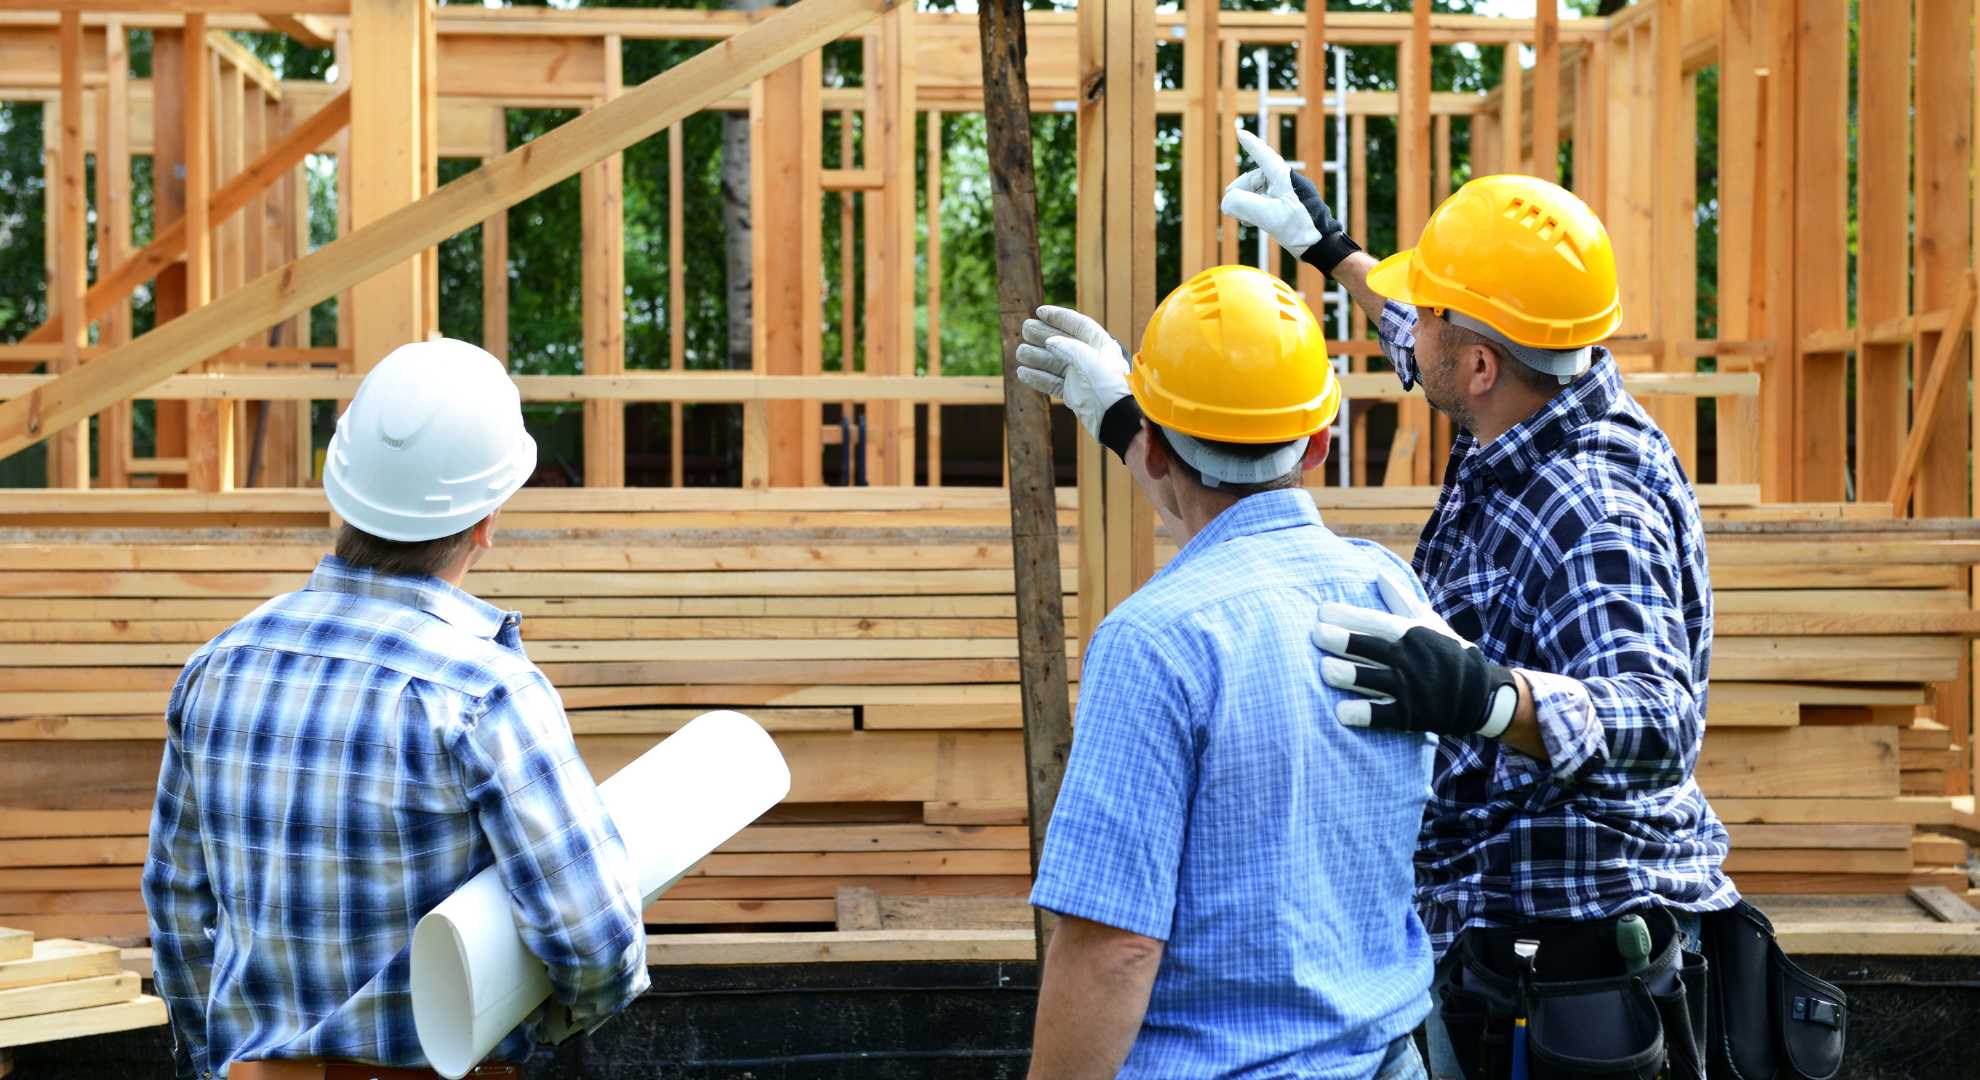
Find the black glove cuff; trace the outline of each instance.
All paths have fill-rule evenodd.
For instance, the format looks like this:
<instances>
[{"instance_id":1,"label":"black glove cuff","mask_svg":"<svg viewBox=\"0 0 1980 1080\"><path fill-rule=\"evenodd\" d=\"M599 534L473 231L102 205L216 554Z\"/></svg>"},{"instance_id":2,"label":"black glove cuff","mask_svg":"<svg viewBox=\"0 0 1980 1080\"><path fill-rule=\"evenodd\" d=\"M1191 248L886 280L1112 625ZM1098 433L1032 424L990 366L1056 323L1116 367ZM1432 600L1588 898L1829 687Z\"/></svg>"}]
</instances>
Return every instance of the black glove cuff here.
<instances>
[{"instance_id":1,"label":"black glove cuff","mask_svg":"<svg viewBox=\"0 0 1980 1080\"><path fill-rule=\"evenodd\" d=\"M1114 452L1125 462L1128 449L1135 435L1141 430L1143 422L1143 412L1134 398L1129 395L1121 398L1109 407L1103 416L1096 435L1101 444Z\"/></svg>"},{"instance_id":2,"label":"black glove cuff","mask_svg":"<svg viewBox=\"0 0 1980 1080\"><path fill-rule=\"evenodd\" d=\"M1344 230L1324 236L1301 254L1300 260L1329 275L1335 267L1349 255L1363 250Z\"/></svg>"}]
</instances>

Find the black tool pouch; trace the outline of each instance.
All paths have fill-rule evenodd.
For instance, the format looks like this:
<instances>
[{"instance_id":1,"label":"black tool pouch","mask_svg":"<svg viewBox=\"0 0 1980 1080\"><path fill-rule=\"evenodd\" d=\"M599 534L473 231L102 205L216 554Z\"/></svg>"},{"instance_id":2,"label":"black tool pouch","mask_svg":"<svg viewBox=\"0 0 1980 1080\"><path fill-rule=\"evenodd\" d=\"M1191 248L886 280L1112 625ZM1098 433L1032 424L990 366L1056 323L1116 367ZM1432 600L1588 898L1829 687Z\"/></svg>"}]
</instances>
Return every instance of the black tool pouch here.
<instances>
[{"instance_id":1,"label":"black tool pouch","mask_svg":"<svg viewBox=\"0 0 1980 1080\"><path fill-rule=\"evenodd\" d=\"M1703 1080L1707 967L1704 956L1681 948L1670 912L1655 908L1641 913L1652 933L1652 950L1648 969L1631 975L1615 948L1615 920L1540 924L1520 928L1465 931L1444 958L1445 987L1439 1011L1467 1080L1497 1080L1510 1076L1515 1016L1526 1015L1529 1076L1534 1080L1649 1080L1662 1074L1684 1080ZM1539 941L1535 963L1530 966L1514 951L1517 941Z\"/></svg>"},{"instance_id":2,"label":"black tool pouch","mask_svg":"<svg viewBox=\"0 0 1980 1080\"><path fill-rule=\"evenodd\" d=\"M1716 1026L1710 1045L1708 1067L1711 1080L1830 1080L1839 1074L1846 1041L1848 1002L1840 989L1811 975L1792 962L1778 946L1770 921L1757 909L1743 901L1729 910L1702 915L1703 938L1711 961L1711 1004Z\"/></svg>"}]
</instances>

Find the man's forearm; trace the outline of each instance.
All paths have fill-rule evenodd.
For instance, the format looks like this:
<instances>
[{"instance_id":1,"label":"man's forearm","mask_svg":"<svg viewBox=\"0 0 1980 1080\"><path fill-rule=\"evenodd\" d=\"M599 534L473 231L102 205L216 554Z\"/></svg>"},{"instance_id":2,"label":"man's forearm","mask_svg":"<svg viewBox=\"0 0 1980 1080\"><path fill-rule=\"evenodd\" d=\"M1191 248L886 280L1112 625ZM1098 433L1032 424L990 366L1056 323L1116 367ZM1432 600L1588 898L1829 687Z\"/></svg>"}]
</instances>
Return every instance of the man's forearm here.
<instances>
[{"instance_id":1,"label":"man's forearm","mask_svg":"<svg viewBox=\"0 0 1980 1080\"><path fill-rule=\"evenodd\" d=\"M1049 947L1039 993L1030 1080L1106 1080L1118 1073L1139 1031L1164 947L1162 942L1084 920L1063 917Z\"/></svg>"},{"instance_id":2,"label":"man's forearm","mask_svg":"<svg viewBox=\"0 0 1980 1080\"><path fill-rule=\"evenodd\" d=\"M1349 255L1333 268L1329 275L1346 289L1354 301L1366 314L1370 320L1379 323L1386 302L1385 298L1370 290L1367 283L1369 274L1379 261L1365 252L1358 251Z\"/></svg>"},{"instance_id":3,"label":"man's forearm","mask_svg":"<svg viewBox=\"0 0 1980 1080\"><path fill-rule=\"evenodd\" d=\"M1522 673L1515 669L1513 676L1518 698L1513 717L1507 729L1499 737L1501 743L1542 762L1547 762L1550 758L1539 723L1537 708L1530 685Z\"/></svg>"}]
</instances>

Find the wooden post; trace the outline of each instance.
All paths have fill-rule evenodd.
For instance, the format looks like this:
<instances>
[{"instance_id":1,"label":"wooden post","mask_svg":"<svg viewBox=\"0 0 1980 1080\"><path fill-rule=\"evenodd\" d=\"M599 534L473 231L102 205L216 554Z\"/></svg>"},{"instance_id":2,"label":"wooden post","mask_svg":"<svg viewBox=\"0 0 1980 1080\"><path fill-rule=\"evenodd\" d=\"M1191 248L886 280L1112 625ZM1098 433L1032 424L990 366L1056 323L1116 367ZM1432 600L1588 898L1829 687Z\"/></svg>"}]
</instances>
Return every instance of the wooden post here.
<instances>
[{"instance_id":1,"label":"wooden post","mask_svg":"<svg viewBox=\"0 0 1980 1080\"><path fill-rule=\"evenodd\" d=\"M1798 0L1802 9L1797 36L1796 144L1796 204L1795 341L1821 331L1841 331L1848 327L1846 221L1848 214L1848 5L1845 0ZM1847 471L1847 356L1841 351L1815 352L1797 348L1797 434L1795 495L1799 500L1839 501L1844 497ZM1955 495L1962 514L1965 500L1965 415L1946 417L1957 425L1960 462ZM1961 223L1966 219L1966 162L1960 162L1956 174ZM1951 265L1955 284L1966 263L1962 231ZM1958 53L1962 72L1970 66L1965 50L1970 46L1962 24ZM1964 116L1968 104L1964 91L1953 115Z\"/></svg>"},{"instance_id":2,"label":"wooden post","mask_svg":"<svg viewBox=\"0 0 1980 1080\"><path fill-rule=\"evenodd\" d=\"M352 73L351 168L351 225L360 230L419 198L423 184L420 119L423 110L421 43L423 34L421 10L428 0L351 0ZM360 282L351 291L354 323L352 345L356 370L363 374L398 346L423 338L423 260L416 255Z\"/></svg>"},{"instance_id":3,"label":"wooden post","mask_svg":"<svg viewBox=\"0 0 1980 1080\"><path fill-rule=\"evenodd\" d=\"M758 314L752 323L754 366L763 373L778 376L808 374L822 368L819 281L822 238L819 227L822 144L818 110L821 58L813 52L757 83L751 92L752 307ZM744 403L745 414L763 409L770 444L762 458L769 470L765 477L744 476L745 486L795 486L813 483L820 473L822 448L817 435L819 408L814 402L777 401Z\"/></svg>"},{"instance_id":4,"label":"wooden post","mask_svg":"<svg viewBox=\"0 0 1980 1080\"><path fill-rule=\"evenodd\" d=\"M1327 61L1324 0L1314 0L1307 5L1303 37L1298 46L1300 68L1299 87L1304 103L1298 115L1297 139L1298 155L1304 166L1303 171L1319 186L1323 199L1336 189L1339 177L1330 178L1325 169L1327 157L1326 112ZM1320 272L1304 262L1297 262L1297 286L1311 307L1325 322L1327 310L1323 300L1328 281ZM1344 94L1348 91L1345 86L1338 89Z\"/></svg>"},{"instance_id":5,"label":"wooden post","mask_svg":"<svg viewBox=\"0 0 1980 1080\"><path fill-rule=\"evenodd\" d=\"M1971 55L1973 4L1959 0L1919 3L1916 9L1916 204L1914 281L1916 310L1924 313L1950 308L1970 261L1969 244L1972 195L1970 138L1974 105ZM1935 412L1939 420L1919 464L1914 511L1921 517L1963 516L1968 513L1969 356L1955 356ZM1920 334L1915 355L1919 360L1931 356L1940 336L1933 332ZM1913 398L1914 414L1926 408L1922 398ZM1914 390L1923 389L1923 371L1913 379ZM1964 725L1948 724L1957 732Z\"/></svg>"},{"instance_id":6,"label":"wooden post","mask_svg":"<svg viewBox=\"0 0 1980 1080\"><path fill-rule=\"evenodd\" d=\"M1652 143L1646 150L1652 160L1653 193L1650 218L1656 311L1653 333L1664 343L1656 367L1667 372L1696 372L1697 360L1680 352L1678 343L1695 337L1696 228L1694 216L1686 210L1694 203L1696 186L1695 88L1682 71L1684 0L1661 0L1654 27ZM1689 475L1698 476L1695 398L1667 396L1653 413Z\"/></svg>"},{"instance_id":7,"label":"wooden post","mask_svg":"<svg viewBox=\"0 0 1980 1080\"><path fill-rule=\"evenodd\" d=\"M437 64L437 31L434 7L437 0L419 0L418 83L418 144L419 178L418 193L421 197L438 187L438 134L439 112ZM435 245L424 250L421 257L419 327L421 338L438 335L439 247ZM607 62L608 95L617 92L617 63Z\"/></svg>"},{"instance_id":8,"label":"wooden post","mask_svg":"<svg viewBox=\"0 0 1980 1080\"><path fill-rule=\"evenodd\" d=\"M1859 7L1858 97L1857 324L1861 326L1909 315L1911 111L1911 14L1909 4L1872 4ZM1908 345L1861 342L1857 349L1855 405L1856 496L1859 501L1889 500L1891 482L1909 419L1906 366Z\"/></svg>"},{"instance_id":9,"label":"wooden post","mask_svg":"<svg viewBox=\"0 0 1980 1080\"><path fill-rule=\"evenodd\" d=\"M1368 236L1366 165L1367 128L1365 114L1355 113L1349 119L1348 160L1349 210L1347 227L1352 237ZM1358 487L1369 484L1367 423L1372 403L1358 404L1351 400L1344 403L1352 421L1352 459L1353 481ZM1367 315L1358 304L1351 304L1351 339L1363 341L1368 335ZM1372 361L1353 362L1355 368L1367 368Z\"/></svg>"},{"instance_id":10,"label":"wooden post","mask_svg":"<svg viewBox=\"0 0 1980 1080\"><path fill-rule=\"evenodd\" d=\"M624 372L624 293L623 154L613 154L583 171L580 182L582 261L581 315L584 328L584 371L588 374L615 375ZM624 487L625 445L624 402L592 399L583 403L584 481L586 487ZM622 88L622 45L617 34L601 38L607 101L618 96ZM762 155L766 148L759 142L753 144L752 160ZM759 318L754 321L759 328L771 319ZM764 232L759 218L757 233Z\"/></svg>"},{"instance_id":11,"label":"wooden post","mask_svg":"<svg viewBox=\"0 0 1980 1080\"><path fill-rule=\"evenodd\" d=\"M1793 3L1767 3L1755 1L1750 15L1760 47L1756 66L1767 71L1765 92L1757 97L1764 126L1764 158L1755 169L1766 185L1756 190L1756 270L1750 283L1749 327L1773 341L1776 351L1763 376L1759 423L1754 430L1764 433L1759 449L1762 498L1771 501L1786 501L1795 497L1793 455L1798 436L1795 404L1797 399L1794 282L1797 255L1795 86L1797 10Z\"/></svg>"},{"instance_id":12,"label":"wooden post","mask_svg":"<svg viewBox=\"0 0 1980 1080\"><path fill-rule=\"evenodd\" d=\"M488 217L482 225L482 244L483 348L507 364L509 354L508 209L503 209ZM490 109L490 135L491 157L507 152L506 108L498 105Z\"/></svg>"},{"instance_id":13,"label":"wooden post","mask_svg":"<svg viewBox=\"0 0 1980 1080\"><path fill-rule=\"evenodd\" d=\"M668 128L669 182L668 208L669 224L669 283L668 314L670 345L670 369L677 373L685 370L685 339L686 311L683 264L684 256L684 169L682 124L676 123ZM670 406L670 457L671 485L676 488L684 486L684 414L682 404L674 401ZM850 231L842 235L842 245L850 251ZM844 302L850 307L851 298L849 289Z\"/></svg>"},{"instance_id":14,"label":"wooden post","mask_svg":"<svg viewBox=\"0 0 1980 1080\"><path fill-rule=\"evenodd\" d=\"M129 135L129 65L127 33L122 22L114 19L106 24L106 88L99 97L97 190L99 267L108 268L121 264L129 255L132 232L130 192L131 166ZM127 399L98 414L98 480L103 487L128 487L127 459L131 456L132 404ZM98 324L101 345L110 348L127 342L132 332L130 301L126 298L113 305Z\"/></svg>"},{"instance_id":15,"label":"wooden post","mask_svg":"<svg viewBox=\"0 0 1980 1080\"><path fill-rule=\"evenodd\" d=\"M214 297L216 273L212 223L208 210L214 164L212 63L209 57L204 15L187 15L185 21L184 102L187 242L186 309L194 312ZM234 412L231 401L203 400L189 403L186 454L188 487L203 491L225 491L234 487ZM197 370L211 370L204 364Z\"/></svg>"},{"instance_id":16,"label":"wooden post","mask_svg":"<svg viewBox=\"0 0 1980 1080\"><path fill-rule=\"evenodd\" d=\"M1413 246L1429 216L1428 183L1431 91L1430 0L1414 0L1411 34L1402 49L1405 63L1397 169L1397 242L1400 247ZM1428 484L1429 462L1423 446L1429 427L1429 406L1419 393L1398 402L1397 437L1391 452L1406 452L1411 483ZM1516 167L1516 159L1502 164L1509 168Z\"/></svg>"},{"instance_id":17,"label":"wooden post","mask_svg":"<svg viewBox=\"0 0 1980 1080\"><path fill-rule=\"evenodd\" d=\"M941 217L943 142L942 112L930 109L926 117L925 155L926 161L926 308L927 376L938 379L942 373L941 316L942 294ZM927 404L927 484L932 487L942 486L942 403L932 398ZM810 406L810 412L805 419L805 431L815 434L820 428L815 404ZM817 208L813 206L808 221L817 222ZM808 280L815 281L817 274L806 274ZM816 462L817 454L814 450L811 461Z\"/></svg>"},{"instance_id":18,"label":"wooden post","mask_svg":"<svg viewBox=\"0 0 1980 1080\"><path fill-rule=\"evenodd\" d=\"M1536 63L1533 74L1532 147L1533 174L1550 181L1559 181L1558 151L1560 83L1559 28L1558 0L1539 0L1536 12Z\"/></svg>"},{"instance_id":19,"label":"wooden post","mask_svg":"<svg viewBox=\"0 0 1980 1080\"><path fill-rule=\"evenodd\" d=\"M1520 45L1510 41L1504 46L1503 75L1500 91L1501 159L1502 168L1508 172L1524 172L1524 133L1522 113L1524 103L1523 72L1520 62Z\"/></svg>"},{"instance_id":20,"label":"wooden post","mask_svg":"<svg viewBox=\"0 0 1980 1080\"><path fill-rule=\"evenodd\" d=\"M162 226L178 220L188 226L184 110L183 93L153 93L153 221ZM155 456L162 458L185 459L189 420L189 402L157 400L154 405ZM182 86L185 80L186 38L180 30L160 29L153 31L152 66L153 86ZM180 260L162 267L153 285L155 329L186 312L188 261ZM159 487L184 487L188 478L183 474L158 476Z\"/></svg>"},{"instance_id":21,"label":"wooden post","mask_svg":"<svg viewBox=\"0 0 1980 1080\"><path fill-rule=\"evenodd\" d=\"M1004 389L1025 740L1032 869L1036 869L1071 745L1057 512L1048 401L1017 381L1015 356L1023 321L1044 300L1038 243L1027 77L1024 5L1021 0L986 0L978 5L1004 357ZM1039 955L1042 960L1051 930L1042 910L1036 915Z\"/></svg>"},{"instance_id":22,"label":"wooden post","mask_svg":"<svg viewBox=\"0 0 1980 1080\"><path fill-rule=\"evenodd\" d=\"M1218 105L1220 98L1217 0L1184 0L1185 20L1183 90L1185 99L1182 140L1181 272L1185 277L1213 265L1217 257L1222 186L1236 175L1229 172L1232 163L1221 156L1224 138Z\"/></svg>"},{"instance_id":23,"label":"wooden post","mask_svg":"<svg viewBox=\"0 0 1980 1080\"><path fill-rule=\"evenodd\" d=\"M53 367L65 372L82 366L81 350L89 344L89 326L84 299L87 288L87 231L86 150L83 140L84 92L82 78L83 31L80 12L64 11L60 17L60 67L62 80L60 103L59 218L56 223L58 288L52 291L63 320L61 361ZM81 423L57 432L50 440L47 460L49 487L86 488L90 485L89 424Z\"/></svg>"}]
</instances>

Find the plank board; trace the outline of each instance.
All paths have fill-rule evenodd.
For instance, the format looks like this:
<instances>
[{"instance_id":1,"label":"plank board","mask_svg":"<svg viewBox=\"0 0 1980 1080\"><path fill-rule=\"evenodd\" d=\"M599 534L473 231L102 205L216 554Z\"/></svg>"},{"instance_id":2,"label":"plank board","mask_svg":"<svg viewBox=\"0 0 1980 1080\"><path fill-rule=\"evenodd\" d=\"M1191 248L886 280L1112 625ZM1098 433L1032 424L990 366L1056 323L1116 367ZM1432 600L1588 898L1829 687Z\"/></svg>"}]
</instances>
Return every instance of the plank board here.
<instances>
[{"instance_id":1,"label":"plank board","mask_svg":"<svg viewBox=\"0 0 1980 1080\"><path fill-rule=\"evenodd\" d=\"M1028 928L1019 930L897 930L762 934L734 933L663 935L648 938L648 966L719 966L831 962L1030 961L1036 959L1034 932Z\"/></svg>"},{"instance_id":2,"label":"plank board","mask_svg":"<svg viewBox=\"0 0 1980 1080\"><path fill-rule=\"evenodd\" d=\"M1708 737L1696 771L1698 782L1715 801L1720 796L1885 797L1898 795L1897 738L1895 729L1884 727L1793 728L1771 731L1727 730Z\"/></svg>"},{"instance_id":3,"label":"plank board","mask_svg":"<svg viewBox=\"0 0 1980 1080\"><path fill-rule=\"evenodd\" d=\"M140 996L127 1002L41 1016L32 1016L0 1021L0 1047L62 1040L137 1028L161 1026L168 1022L164 1001L154 997Z\"/></svg>"},{"instance_id":4,"label":"plank board","mask_svg":"<svg viewBox=\"0 0 1980 1080\"><path fill-rule=\"evenodd\" d=\"M140 995L140 979L128 970L119 972L47 985L0 990L0 1021L96 1007L132 1000Z\"/></svg>"},{"instance_id":5,"label":"plank board","mask_svg":"<svg viewBox=\"0 0 1980 1080\"><path fill-rule=\"evenodd\" d=\"M0 926L0 963L27 959L33 956L34 936L30 931Z\"/></svg>"},{"instance_id":6,"label":"plank board","mask_svg":"<svg viewBox=\"0 0 1980 1080\"><path fill-rule=\"evenodd\" d=\"M0 990L4 990L114 974L119 970L118 951L113 946L91 944L67 939L43 939L34 942L33 954L30 958L0 963ZM0 1039L0 1045L6 1045L5 1040Z\"/></svg>"}]
</instances>

